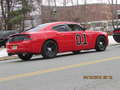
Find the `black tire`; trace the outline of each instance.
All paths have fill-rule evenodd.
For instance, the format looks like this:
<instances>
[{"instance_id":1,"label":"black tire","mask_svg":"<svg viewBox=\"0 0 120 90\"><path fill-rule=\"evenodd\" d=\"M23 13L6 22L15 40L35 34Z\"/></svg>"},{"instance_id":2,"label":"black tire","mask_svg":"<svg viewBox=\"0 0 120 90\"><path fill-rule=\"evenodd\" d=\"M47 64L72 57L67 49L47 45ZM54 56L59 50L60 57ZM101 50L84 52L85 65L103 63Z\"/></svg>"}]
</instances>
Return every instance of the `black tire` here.
<instances>
[{"instance_id":1,"label":"black tire","mask_svg":"<svg viewBox=\"0 0 120 90\"><path fill-rule=\"evenodd\" d=\"M105 42L107 41L105 37L104 36L100 36L97 38L96 45L96 51L102 51L106 50L107 43Z\"/></svg>"},{"instance_id":2,"label":"black tire","mask_svg":"<svg viewBox=\"0 0 120 90\"><path fill-rule=\"evenodd\" d=\"M79 49L78 51L72 51L73 54L79 54L80 53Z\"/></svg>"},{"instance_id":3,"label":"black tire","mask_svg":"<svg viewBox=\"0 0 120 90\"><path fill-rule=\"evenodd\" d=\"M30 60L32 58L33 54L27 53L22 53L18 54L18 57L24 61Z\"/></svg>"},{"instance_id":4,"label":"black tire","mask_svg":"<svg viewBox=\"0 0 120 90\"><path fill-rule=\"evenodd\" d=\"M52 58L56 57L56 55L58 51L58 47L56 42L52 40L49 40L45 42L42 48L42 56L45 58Z\"/></svg>"},{"instance_id":5,"label":"black tire","mask_svg":"<svg viewBox=\"0 0 120 90\"><path fill-rule=\"evenodd\" d=\"M113 35L114 40L119 43L120 43L120 34L116 34L118 35Z\"/></svg>"}]
</instances>

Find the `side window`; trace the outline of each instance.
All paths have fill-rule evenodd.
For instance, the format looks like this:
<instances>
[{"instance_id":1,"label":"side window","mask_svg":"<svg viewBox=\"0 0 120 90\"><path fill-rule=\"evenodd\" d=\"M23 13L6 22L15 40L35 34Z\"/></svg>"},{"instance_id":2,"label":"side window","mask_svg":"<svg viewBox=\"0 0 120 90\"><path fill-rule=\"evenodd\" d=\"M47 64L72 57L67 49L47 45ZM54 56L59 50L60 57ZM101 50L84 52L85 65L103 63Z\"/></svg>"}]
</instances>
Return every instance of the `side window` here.
<instances>
[{"instance_id":1,"label":"side window","mask_svg":"<svg viewBox=\"0 0 120 90\"><path fill-rule=\"evenodd\" d=\"M60 25L53 27L53 29L59 32L65 32L70 31L70 28L66 25Z\"/></svg>"},{"instance_id":2,"label":"side window","mask_svg":"<svg viewBox=\"0 0 120 90\"><path fill-rule=\"evenodd\" d=\"M68 25L72 30L73 31L79 31L83 30L83 29L80 25L74 24L70 24Z\"/></svg>"}]
</instances>

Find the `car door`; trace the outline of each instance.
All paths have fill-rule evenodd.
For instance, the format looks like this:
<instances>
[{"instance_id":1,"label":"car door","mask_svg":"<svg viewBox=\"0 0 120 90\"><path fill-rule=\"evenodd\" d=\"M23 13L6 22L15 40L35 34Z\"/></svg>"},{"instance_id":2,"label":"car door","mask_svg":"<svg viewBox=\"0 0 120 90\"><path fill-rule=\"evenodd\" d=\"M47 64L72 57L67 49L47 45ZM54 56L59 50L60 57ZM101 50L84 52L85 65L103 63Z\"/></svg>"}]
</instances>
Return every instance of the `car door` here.
<instances>
[{"instance_id":1,"label":"car door","mask_svg":"<svg viewBox=\"0 0 120 90\"><path fill-rule=\"evenodd\" d=\"M93 48L93 42L94 44L93 37L94 36L93 32L87 30L83 30L82 32L83 38L83 42L85 42L87 43L83 44L83 48L84 50L87 49L85 50Z\"/></svg>"},{"instance_id":2,"label":"car door","mask_svg":"<svg viewBox=\"0 0 120 90\"><path fill-rule=\"evenodd\" d=\"M73 50L81 50L88 49L90 44L90 34L86 33L86 32L80 25L76 24L68 24L68 25L72 30L72 32L74 36L74 43L73 48L74 46Z\"/></svg>"},{"instance_id":3,"label":"car door","mask_svg":"<svg viewBox=\"0 0 120 90\"><path fill-rule=\"evenodd\" d=\"M60 53L61 52L69 51L73 50L74 46L73 48L74 44L74 34L71 30L71 28L69 28L66 24L62 24L60 25L54 26L53 28L56 32L57 30L57 34L56 38L58 42L59 46Z\"/></svg>"}]
</instances>

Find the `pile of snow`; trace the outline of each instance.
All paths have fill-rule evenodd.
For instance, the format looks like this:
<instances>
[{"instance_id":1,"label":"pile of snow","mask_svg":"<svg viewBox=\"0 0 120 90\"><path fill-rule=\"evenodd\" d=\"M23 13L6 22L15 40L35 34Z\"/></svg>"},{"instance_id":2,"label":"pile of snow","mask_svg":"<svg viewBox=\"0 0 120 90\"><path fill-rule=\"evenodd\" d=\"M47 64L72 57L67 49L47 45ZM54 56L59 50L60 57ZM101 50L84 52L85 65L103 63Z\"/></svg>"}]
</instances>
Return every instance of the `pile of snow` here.
<instances>
[{"instance_id":1,"label":"pile of snow","mask_svg":"<svg viewBox=\"0 0 120 90\"><path fill-rule=\"evenodd\" d=\"M109 45L118 44L113 38L113 36L109 36Z\"/></svg>"},{"instance_id":2,"label":"pile of snow","mask_svg":"<svg viewBox=\"0 0 120 90\"><path fill-rule=\"evenodd\" d=\"M8 56L7 51L6 49L0 49L0 57L3 57Z\"/></svg>"}]
</instances>

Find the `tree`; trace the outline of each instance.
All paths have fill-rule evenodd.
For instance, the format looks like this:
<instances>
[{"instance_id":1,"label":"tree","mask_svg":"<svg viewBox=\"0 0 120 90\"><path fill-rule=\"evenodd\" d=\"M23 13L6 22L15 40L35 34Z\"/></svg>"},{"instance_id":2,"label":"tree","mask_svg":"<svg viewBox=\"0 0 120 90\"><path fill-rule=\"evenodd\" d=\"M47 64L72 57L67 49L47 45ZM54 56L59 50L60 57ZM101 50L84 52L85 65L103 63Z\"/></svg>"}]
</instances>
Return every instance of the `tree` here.
<instances>
[{"instance_id":1,"label":"tree","mask_svg":"<svg viewBox=\"0 0 120 90\"><path fill-rule=\"evenodd\" d=\"M12 7L12 0L0 0L0 4L2 12L2 22L4 27L2 28L5 29L12 29L11 25L12 24L8 23L11 18L10 14Z\"/></svg>"},{"instance_id":2,"label":"tree","mask_svg":"<svg viewBox=\"0 0 120 90\"><path fill-rule=\"evenodd\" d=\"M117 9L118 11L118 0L108 0L108 2L110 5L110 7L112 15L112 25L114 29L119 27L120 24L118 18L118 14Z\"/></svg>"},{"instance_id":3,"label":"tree","mask_svg":"<svg viewBox=\"0 0 120 90\"><path fill-rule=\"evenodd\" d=\"M24 25L25 17L26 17L28 12L30 12L31 6L30 8L29 4L27 0L1 0L0 3L0 4L2 11L2 22L4 26L3 29L6 30L16 29L16 25L17 27L18 25L17 29L18 27L22 32L24 29L25 23ZM18 5L18 4L22 6L18 8L16 8L16 5Z\"/></svg>"},{"instance_id":4,"label":"tree","mask_svg":"<svg viewBox=\"0 0 120 90\"><path fill-rule=\"evenodd\" d=\"M21 7L19 9L11 11L11 13L10 13L12 17L10 21L9 22L9 23L16 24L18 27L19 25L19 30L22 31L24 31L25 25L24 21L25 23L25 18L26 18L28 13L31 11L31 7L28 2L27 0L19 0L17 1L21 3Z\"/></svg>"},{"instance_id":5,"label":"tree","mask_svg":"<svg viewBox=\"0 0 120 90\"><path fill-rule=\"evenodd\" d=\"M42 9L42 0L36 0L37 2L37 7L39 10L38 11L40 19L41 17L42 19L42 11L41 13ZM40 22L41 24L41 21Z\"/></svg>"}]
</instances>

